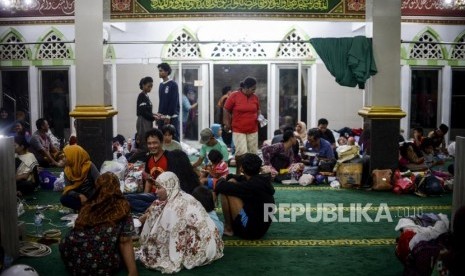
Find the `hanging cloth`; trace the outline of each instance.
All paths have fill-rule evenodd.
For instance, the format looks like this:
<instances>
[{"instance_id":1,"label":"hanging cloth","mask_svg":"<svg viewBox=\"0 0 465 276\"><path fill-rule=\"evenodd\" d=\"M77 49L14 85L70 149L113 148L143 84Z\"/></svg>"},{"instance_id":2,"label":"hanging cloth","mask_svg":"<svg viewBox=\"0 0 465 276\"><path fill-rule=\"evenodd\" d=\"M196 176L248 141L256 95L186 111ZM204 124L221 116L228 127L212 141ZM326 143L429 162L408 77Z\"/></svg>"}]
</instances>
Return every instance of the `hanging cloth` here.
<instances>
[{"instance_id":1,"label":"hanging cloth","mask_svg":"<svg viewBox=\"0 0 465 276\"><path fill-rule=\"evenodd\" d=\"M355 36L357 37L337 38L314 38L310 39L310 42L330 73L336 78L336 82L343 86L355 87L357 84L360 89L364 89L366 80L371 76L376 74L377 70L373 54L372 43L372 39L364 36Z\"/></svg>"}]
</instances>

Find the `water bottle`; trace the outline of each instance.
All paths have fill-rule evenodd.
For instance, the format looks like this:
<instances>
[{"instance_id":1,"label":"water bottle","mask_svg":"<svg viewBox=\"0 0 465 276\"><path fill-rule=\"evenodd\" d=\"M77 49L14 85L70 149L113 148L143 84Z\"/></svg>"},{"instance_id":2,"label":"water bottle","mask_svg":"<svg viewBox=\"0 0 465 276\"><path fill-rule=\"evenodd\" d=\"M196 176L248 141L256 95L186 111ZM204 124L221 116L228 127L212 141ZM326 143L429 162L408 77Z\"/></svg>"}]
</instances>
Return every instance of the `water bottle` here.
<instances>
[{"instance_id":1,"label":"water bottle","mask_svg":"<svg viewBox=\"0 0 465 276\"><path fill-rule=\"evenodd\" d=\"M313 160L313 166L318 166L318 158L315 156Z\"/></svg>"},{"instance_id":2,"label":"water bottle","mask_svg":"<svg viewBox=\"0 0 465 276\"><path fill-rule=\"evenodd\" d=\"M42 237L43 235L43 231L42 226L43 216L40 211L36 211L34 218L34 223L36 230L36 236L38 237Z\"/></svg>"}]
</instances>

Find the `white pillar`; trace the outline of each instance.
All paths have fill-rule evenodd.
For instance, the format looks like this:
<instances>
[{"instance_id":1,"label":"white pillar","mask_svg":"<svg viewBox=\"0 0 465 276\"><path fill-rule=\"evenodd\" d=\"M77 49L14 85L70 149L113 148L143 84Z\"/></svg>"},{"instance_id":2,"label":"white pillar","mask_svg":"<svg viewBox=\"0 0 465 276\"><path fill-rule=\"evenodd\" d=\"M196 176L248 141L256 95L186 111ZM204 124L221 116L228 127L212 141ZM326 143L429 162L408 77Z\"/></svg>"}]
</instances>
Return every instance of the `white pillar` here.
<instances>
[{"instance_id":1,"label":"white pillar","mask_svg":"<svg viewBox=\"0 0 465 276\"><path fill-rule=\"evenodd\" d=\"M378 73L368 80L369 84L367 88L366 99L366 104L370 106L374 105L379 106L400 106L400 49L401 27L401 1L381 0L368 0L366 3L366 20L367 24L366 33L366 37L373 37L373 49L375 60L377 65Z\"/></svg>"},{"instance_id":2,"label":"white pillar","mask_svg":"<svg viewBox=\"0 0 465 276\"><path fill-rule=\"evenodd\" d=\"M103 6L102 1L88 0L80 0L75 2L75 33L76 41L75 45L76 59L76 88L77 92L76 97L76 105L110 105L111 102L104 103L104 87L103 42Z\"/></svg>"},{"instance_id":3,"label":"white pillar","mask_svg":"<svg viewBox=\"0 0 465 276\"><path fill-rule=\"evenodd\" d=\"M367 145L365 153L370 155L370 170L377 169L396 169L398 166L398 143L400 123L400 119L407 115L401 110L400 55L401 21L401 1L385 0L368 0L366 3L366 19L367 25L366 32L366 36L372 38L373 46L373 53L378 72L368 80L365 92L365 102L366 106L358 112L364 119L364 133L362 134L363 140Z\"/></svg>"},{"instance_id":4,"label":"white pillar","mask_svg":"<svg viewBox=\"0 0 465 276\"><path fill-rule=\"evenodd\" d=\"M402 65L401 68L401 109L407 113L406 117L402 118L400 123L400 127L404 129L406 133L405 138L409 139L411 134L410 127L410 109L411 101L410 97L411 93L410 89L411 85L411 70L409 65Z\"/></svg>"},{"instance_id":5,"label":"white pillar","mask_svg":"<svg viewBox=\"0 0 465 276\"><path fill-rule=\"evenodd\" d=\"M14 137L1 137L0 140L0 184L0 242L5 251L5 255L14 259L18 257L19 253L18 219L17 214L17 203L15 174L14 147Z\"/></svg>"},{"instance_id":6,"label":"white pillar","mask_svg":"<svg viewBox=\"0 0 465 276\"><path fill-rule=\"evenodd\" d=\"M443 67L442 74L442 89L441 112L441 122L451 127L450 122L451 107L452 87L452 71L451 66L448 65ZM449 142L449 138L455 139L455 137L450 137L450 130L446 135L445 139L447 144Z\"/></svg>"}]
</instances>

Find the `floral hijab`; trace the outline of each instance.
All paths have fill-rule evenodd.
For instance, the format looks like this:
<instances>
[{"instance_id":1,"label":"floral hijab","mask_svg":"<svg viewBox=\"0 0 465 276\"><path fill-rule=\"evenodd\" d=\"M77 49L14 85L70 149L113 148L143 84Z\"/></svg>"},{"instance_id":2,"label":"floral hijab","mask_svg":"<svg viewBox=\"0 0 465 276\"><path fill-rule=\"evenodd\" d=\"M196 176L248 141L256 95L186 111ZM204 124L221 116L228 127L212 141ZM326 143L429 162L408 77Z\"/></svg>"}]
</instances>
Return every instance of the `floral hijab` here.
<instances>
[{"instance_id":1,"label":"floral hijab","mask_svg":"<svg viewBox=\"0 0 465 276\"><path fill-rule=\"evenodd\" d=\"M166 190L168 197L166 201L169 202L178 195L181 190L180 185L180 183L178 177L172 172L163 172L157 177L155 181L156 185L162 187Z\"/></svg>"},{"instance_id":2,"label":"floral hijab","mask_svg":"<svg viewBox=\"0 0 465 276\"><path fill-rule=\"evenodd\" d=\"M115 225L120 221L127 218L130 214L130 206L120 189L120 182L118 178L114 173L106 172L98 177L96 181L96 191L89 201L84 204L79 213L79 215L76 221L76 228L92 227L103 224L110 225Z\"/></svg>"},{"instance_id":3,"label":"floral hijab","mask_svg":"<svg viewBox=\"0 0 465 276\"><path fill-rule=\"evenodd\" d=\"M141 255L140 260L148 268L159 270L163 273L173 273L178 272L183 268L190 269L194 267L204 265L222 257L224 245L215 224L208 214L203 206L193 197L180 189L179 180L175 174L171 172L164 172L157 177L156 181L156 185L165 189L167 194L167 200L163 201L156 200L147 210L148 217L143 227L140 240L141 244Z\"/></svg>"}]
</instances>

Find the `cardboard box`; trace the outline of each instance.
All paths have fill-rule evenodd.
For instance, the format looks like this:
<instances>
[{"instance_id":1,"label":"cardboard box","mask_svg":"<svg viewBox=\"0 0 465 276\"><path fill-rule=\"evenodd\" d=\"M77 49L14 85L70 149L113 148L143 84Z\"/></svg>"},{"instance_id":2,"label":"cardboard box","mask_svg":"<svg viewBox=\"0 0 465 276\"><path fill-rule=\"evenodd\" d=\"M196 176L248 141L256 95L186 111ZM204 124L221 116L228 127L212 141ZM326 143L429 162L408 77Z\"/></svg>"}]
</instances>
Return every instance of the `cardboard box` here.
<instances>
[{"instance_id":1,"label":"cardboard box","mask_svg":"<svg viewBox=\"0 0 465 276\"><path fill-rule=\"evenodd\" d=\"M336 175L340 183L342 188L349 188L356 187L361 185L363 167L363 163L341 163L337 169L337 171Z\"/></svg>"}]
</instances>

